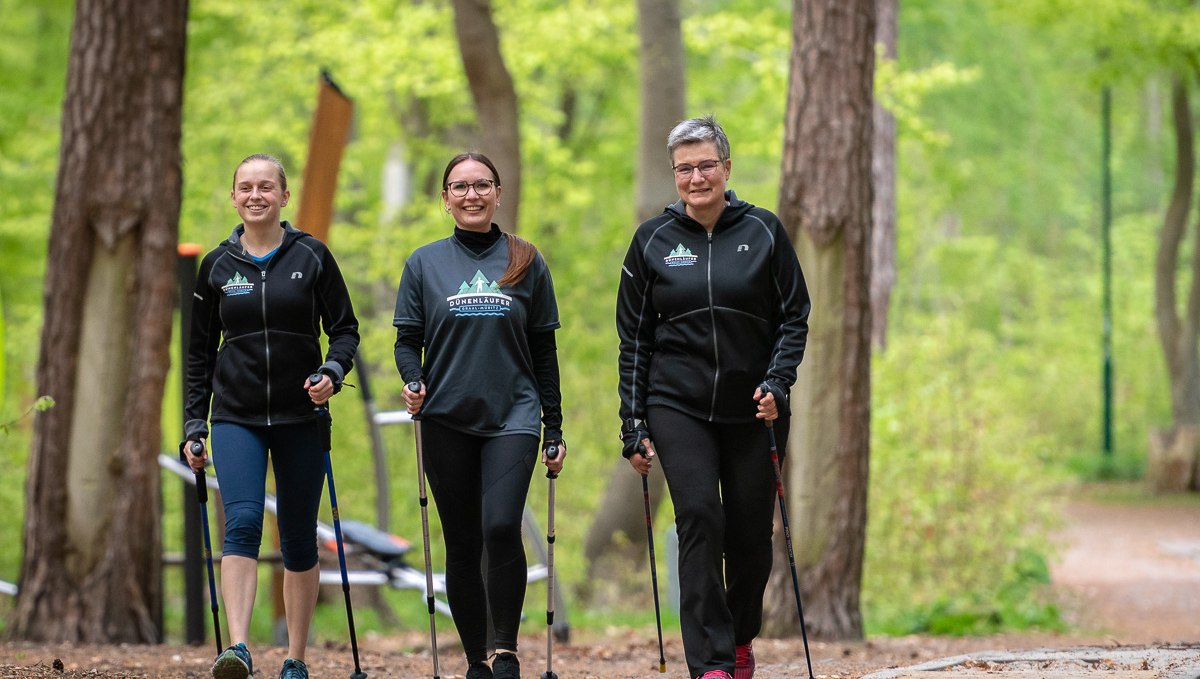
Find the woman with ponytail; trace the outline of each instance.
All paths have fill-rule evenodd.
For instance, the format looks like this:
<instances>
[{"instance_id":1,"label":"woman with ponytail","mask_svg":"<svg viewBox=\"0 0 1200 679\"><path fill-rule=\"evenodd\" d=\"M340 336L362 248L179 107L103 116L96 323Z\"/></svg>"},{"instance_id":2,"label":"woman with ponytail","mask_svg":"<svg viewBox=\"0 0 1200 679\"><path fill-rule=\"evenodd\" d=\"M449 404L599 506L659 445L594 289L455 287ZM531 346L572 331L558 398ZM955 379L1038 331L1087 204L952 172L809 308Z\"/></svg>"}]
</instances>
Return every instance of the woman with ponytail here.
<instances>
[{"instance_id":1,"label":"woman with ponytail","mask_svg":"<svg viewBox=\"0 0 1200 679\"><path fill-rule=\"evenodd\" d=\"M394 321L396 366L406 384L419 383L418 392L405 387L403 394L410 413L421 415L424 467L442 525L446 550L446 593L467 660L466 679L519 679L517 636L527 581L527 566L521 532L523 510L539 451L554 443L562 453L552 460L541 454L541 463L557 474L565 457L558 365L554 331L560 326L552 279L546 264L533 244L501 230L491 221L503 192L495 164L478 152L455 155L444 170L441 199L455 223L453 235L416 249L406 262L399 286ZM495 653L489 667L486 628L489 607L493 618ZM489 560L486 575L480 571L484 547Z\"/></svg>"}]
</instances>

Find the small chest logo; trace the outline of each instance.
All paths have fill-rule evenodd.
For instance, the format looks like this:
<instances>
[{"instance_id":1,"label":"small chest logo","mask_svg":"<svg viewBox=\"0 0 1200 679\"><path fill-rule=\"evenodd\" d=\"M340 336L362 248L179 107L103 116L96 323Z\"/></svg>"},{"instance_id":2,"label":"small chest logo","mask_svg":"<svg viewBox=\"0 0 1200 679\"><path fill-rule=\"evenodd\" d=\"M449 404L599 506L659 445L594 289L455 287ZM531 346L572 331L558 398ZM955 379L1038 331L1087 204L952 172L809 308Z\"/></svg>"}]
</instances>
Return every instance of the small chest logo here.
<instances>
[{"instance_id":1,"label":"small chest logo","mask_svg":"<svg viewBox=\"0 0 1200 679\"><path fill-rule=\"evenodd\" d=\"M511 308L512 297L502 293L500 287L493 281L491 282L478 270L470 282L464 281L460 286L457 293L446 298L450 311L457 316L504 316Z\"/></svg>"},{"instance_id":2,"label":"small chest logo","mask_svg":"<svg viewBox=\"0 0 1200 679\"><path fill-rule=\"evenodd\" d=\"M670 251L664 260L668 267L672 267L691 266L696 264L698 257L680 243L676 248Z\"/></svg>"},{"instance_id":3,"label":"small chest logo","mask_svg":"<svg viewBox=\"0 0 1200 679\"><path fill-rule=\"evenodd\" d=\"M254 284L238 272L235 273L222 288L223 293L227 296L237 296L253 293Z\"/></svg>"}]
</instances>

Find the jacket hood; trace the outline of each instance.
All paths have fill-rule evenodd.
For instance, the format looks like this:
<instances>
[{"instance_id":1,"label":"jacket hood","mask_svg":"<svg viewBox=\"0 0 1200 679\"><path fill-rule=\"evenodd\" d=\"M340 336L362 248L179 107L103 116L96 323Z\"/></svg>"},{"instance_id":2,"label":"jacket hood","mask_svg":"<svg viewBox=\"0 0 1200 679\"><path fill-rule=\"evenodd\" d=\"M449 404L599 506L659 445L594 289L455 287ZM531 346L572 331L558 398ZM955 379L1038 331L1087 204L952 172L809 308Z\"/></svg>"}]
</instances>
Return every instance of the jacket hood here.
<instances>
[{"instance_id":1,"label":"jacket hood","mask_svg":"<svg viewBox=\"0 0 1200 679\"><path fill-rule=\"evenodd\" d=\"M245 232L245 228L244 224L238 224L232 231L230 236L219 244L223 247L230 248L239 253L244 249L240 246L240 241ZM296 240L309 234L299 230L292 226L287 220L281 221L281 226L284 230L284 237L280 245L281 249L285 247Z\"/></svg>"},{"instance_id":2,"label":"jacket hood","mask_svg":"<svg viewBox=\"0 0 1200 679\"><path fill-rule=\"evenodd\" d=\"M720 231L741 220L745 214L755 207L754 205L738 199L733 189L725 190L725 198L728 204L723 211L713 229L714 233ZM686 211L686 203L681 199L665 208L664 212L673 216L682 223L694 226L698 228L703 228L699 223L688 215Z\"/></svg>"}]
</instances>

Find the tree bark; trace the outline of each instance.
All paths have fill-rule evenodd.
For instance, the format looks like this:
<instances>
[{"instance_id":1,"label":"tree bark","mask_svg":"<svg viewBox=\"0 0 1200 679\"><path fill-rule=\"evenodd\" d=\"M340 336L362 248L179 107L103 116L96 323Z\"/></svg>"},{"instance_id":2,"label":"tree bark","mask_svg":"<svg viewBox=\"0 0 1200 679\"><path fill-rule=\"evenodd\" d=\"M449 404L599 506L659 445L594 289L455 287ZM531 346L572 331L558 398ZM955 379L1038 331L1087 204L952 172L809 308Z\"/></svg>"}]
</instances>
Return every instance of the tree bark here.
<instances>
[{"instance_id":1,"label":"tree bark","mask_svg":"<svg viewBox=\"0 0 1200 679\"><path fill-rule=\"evenodd\" d=\"M789 227L813 298L808 350L793 391L793 434L789 442L785 484L807 624L816 636L832 639L859 639L864 634L859 601L865 539L869 451L871 306L870 291L872 185L871 180L875 0L795 0L789 86L786 110L779 215ZM765 600L764 636L795 635L799 630L785 548L777 529L775 564Z\"/></svg>"},{"instance_id":2,"label":"tree bark","mask_svg":"<svg viewBox=\"0 0 1200 679\"><path fill-rule=\"evenodd\" d=\"M872 176L874 185L871 266L872 339L874 347L880 351L886 348L887 323L891 293L896 281L896 124L894 116L876 101L873 106L873 137ZM876 0L877 17L875 42L884 59L895 62L897 51L897 30L898 0Z\"/></svg>"},{"instance_id":3,"label":"tree bark","mask_svg":"<svg viewBox=\"0 0 1200 679\"><path fill-rule=\"evenodd\" d=\"M44 322L37 373L38 393L53 395L58 405L36 417L28 474L20 592L8 634L12 637L42 641L159 642L162 600L158 454L162 439L160 415L169 354L174 289L173 268L181 193L181 119L187 0L95 0L77 5L71 40L59 167L44 294Z\"/></svg>"},{"instance_id":4,"label":"tree bark","mask_svg":"<svg viewBox=\"0 0 1200 679\"><path fill-rule=\"evenodd\" d=\"M659 213L677 197L666 151L666 139L671 129L685 117L686 77L678 0L638 0L641 74L640 89L641 96L638 157L636 172L636 224ZM602 579L615 580L630 568L638 568L647 562L647 549L644 509L640 479L625 460L619 459L613 463L602 502L585 538L585 557L588 563L589 583ZM656 512L664 493L665 479L657 464L649 475L652 510ZM600 591L593 587L588 594L600 599Z\"/></svg>"},{"instance_id":5,"label":"tree bark","mask_svg":"<svg viewBox=\"0 0 1200 679\"><path fill-rule=\"evenodd\" d=\"M1194 192L1195 164L1194 134L1187 85L1178 77L1172 84L1172 107L1176 146L1176 162L1174 174L1174 187L1160 233L1155 269L1155 317L1170 384L1172 424L1168 429L1150 433L1160 441L1151 441L1151 449L1178 447L1179 441L1196 439L1178 435L1182 429L1200 425L1200 362L1197 339L1200 328L1200 246L1194 243L1190 265L1191 279L1184 315L1180 316L1177 289L1178 268ZM1150 469L1148 478L1161 478L1172 475L1161 469ZM1164 464L1162 456L1151 456L1149 462L1153 464ZM1189 454L1193 467L1198 452L1194 445ZM1157 489L1168 489L1169 485L1155 483Z\"/></svg>"},{"instance_id":6,"label":"tree bark","mask_svg":"<svg viewBox=\"0 0 1200 679\"><path fill-rule=\"evenodd\" d=\"M641 78L640 83L640 114L638 160L636 170L636 219L638 223L662 212L663 208L678 198L666 151L666 139L671 129L685 117L686 95L686 75L680 13L677 0L638 0Z\"/></svg>"},{"instance_id":7,"label":"tree bark","mask_svg":"<svg viewBox=\"0 0 1200 679\"><path fill-rule=\"evenodd\" d=\"M502 228L515 233L518 229L518 210L521 192L521 169L519 124L517 98L513 81L501 53L499 33L493 19L490 0L453 0L456 32L467 79L475 103L481 134L478 148L494 162L501 175L502 197L494 218Z\"/></svg>"}]
</instances>

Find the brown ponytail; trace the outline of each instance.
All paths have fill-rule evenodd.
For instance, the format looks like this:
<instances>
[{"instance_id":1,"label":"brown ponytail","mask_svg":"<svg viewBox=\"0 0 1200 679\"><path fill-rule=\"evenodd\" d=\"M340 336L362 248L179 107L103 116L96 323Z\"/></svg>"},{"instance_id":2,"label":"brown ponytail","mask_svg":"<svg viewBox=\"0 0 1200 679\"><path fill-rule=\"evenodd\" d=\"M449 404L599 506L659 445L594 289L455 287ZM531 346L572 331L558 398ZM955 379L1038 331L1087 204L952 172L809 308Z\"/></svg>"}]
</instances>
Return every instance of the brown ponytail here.
<instances>
[{"instance_id":1,"label":"brown ponytail","mask_svg":"<svg viewBox=\"0 0 1200 679\"><path fill-rule=\"evenodd\" d=\"M529 267L535 259L538 253L537 248L530 242L508 232L504 232L503 236L507 239L508 249L508 257L507 266L501 278L497 281L497 285L504 286L515 285L523 280Z\"/></svg>"}]
</instances>

